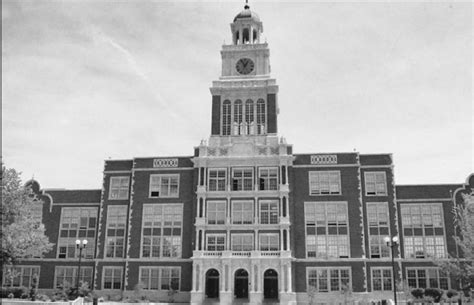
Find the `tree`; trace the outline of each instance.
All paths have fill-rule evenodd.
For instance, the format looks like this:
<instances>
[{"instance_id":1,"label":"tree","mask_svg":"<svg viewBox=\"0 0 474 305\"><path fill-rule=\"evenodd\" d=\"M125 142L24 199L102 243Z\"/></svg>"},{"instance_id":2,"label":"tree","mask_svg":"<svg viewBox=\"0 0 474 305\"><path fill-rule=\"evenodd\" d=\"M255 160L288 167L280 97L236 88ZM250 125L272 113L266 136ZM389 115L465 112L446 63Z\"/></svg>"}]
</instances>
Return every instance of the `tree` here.
<instances>
[{"instance_id":1,"label":"tree","mask_svg":"<svg viewBox=\"0 0 474 305\"><path fill-rule=\"evenodd\" d=\"M455 220L455 224L458 234L454 237L457 245L460 250L460 255L458 257L443 261L438 261L437 263L446 273L459 280L462 289L467 296L470 290L474 288L474 217L474 192L469 194L462 194L463 204L459 204L454 208Z\"/></svg>"},{"instance_id":2,"label":"tree","mask_svg":"<svg viewBox=\"0 0 474 305\"><path fill-rule=\"evenodd\" d=\"M33 193L31 189L22 185L20 174L14 168L6 168L2 163L2 206L1 210L2 224L2 231L0 232L2 243L2 266L14 264L20 260L35 257L42 257L43 254L51 250L53 245L49 241L45 233L45 229L43 224L35 218L31 208L33 205L41 203L38 197Z\"/></svg>"}]
</instances>

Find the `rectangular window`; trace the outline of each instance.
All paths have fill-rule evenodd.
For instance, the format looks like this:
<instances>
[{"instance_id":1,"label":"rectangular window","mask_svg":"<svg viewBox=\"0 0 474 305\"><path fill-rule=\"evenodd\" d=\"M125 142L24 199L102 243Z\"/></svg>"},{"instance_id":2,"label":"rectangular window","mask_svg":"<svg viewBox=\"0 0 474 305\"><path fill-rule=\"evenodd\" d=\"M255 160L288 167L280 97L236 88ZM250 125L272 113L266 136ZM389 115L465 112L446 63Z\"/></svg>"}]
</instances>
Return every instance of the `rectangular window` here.
<instances>
[{"instance_id":1,"label":"rectangular window","mask_svg":"<svg viewBox=\"0 0 474 305\"><path fill-rule=\"evenodd\" d=\"M388 268L374 268L370 271L372 271L372 291L392 291L392 269Z\"/></svg>"},{"instance_id":2,"label":"rectangular window","mask_svg":"<svg viewBox=\"0 0 474 305\"><path fill-rule=\"evenodd\" d=\"M224 234L208 234L207 237L207 250L210 251L224 251L225 249L225 239L226 239Z\"/></svg>"},{"instance_id":3,"label":"rectangular window","mask_svg":"<svg viewBox=\"0 0 474 305\"><path fill-rule=\"evenodd\" d=\"M125 177L110 177L109 199L114 200L124 199L128 199L129 189L129 182L130 178L127 176Z\"/></svg>"},{"instance_id":4,"label":"rectangular window","mask_svg":"<svg viewBox=\"0 0 474 305\"><path fill-rule=\"evenodd\" d=\"M183 209L181 204L143 204L142 249L142 257L146 258L159 257L181 257L181 233L182 227Z\"/></svg>"},{"instance_id":5,"label":"rectangular window","mask_svg":"<svg viewBox=\"0 0 474 305\"><path fill-rule=\"evenodd\" d=\"M253 235L251 234L232 234L232 251L250 251L254 250L254 246Z\"/></svg>"},{"instance_id":6,"label":"rectangular window","mask_svg":"<svg viewBox=\"0 0 474 305\"><path fill-rule=\"evenodd\" d=\"M55 287L57 288L61 286L66 286L75 287L76 285L77 273L78 267L73 267L59 266L55 268ZM80 271L79 282L86 283L90 285L92 282L92 274L93 268L89 267L83 266Z\"/></svg>"},{"instance_id":7,"label":"rectangular window","mask_svg":"<svg viewBox=\"0 0 474 305\"><path fill-rule=\"evenodd\" d=\"M123 268L121 267L104 267L103 270L104 274L103 277L103 289L118 289L118 290L122 289L122 273Z\"/></svg>"},{"instance_id":8,"label":"rectangular window","mask_svg":"<svg viewBox=\"0 0 474 305\"><path fill-rule=\"evenodd\" d=\"M261 234L259 235L260 247L260 251L278 251L279 249L279 236L276 232L271 234Z\"/></svg>"},{"instance_id":9,"label":"rectangular window","mask_svg":"<svg viewBox=\"0 0 474 305\"><path fill-rule=\"evenodd\" d=\"M232 174L232 190L235 191L249 191L253 190L253 184L254 186L253 177L253 169L251 168L248 168L244 169L233 169Z\"/></svg>"},{"instance_id":10,"label":"rectangular window","mask_svg":"<svg viewBox=\"0 0 474 305\"><path fill-rule=\"evenodd\" d=\"M108 206L107 211L107 223L106 252L106 257L111 258L123 258L125 239L125 233L127 218L127 206L121 206L115 205L113 206Z\"/></svg>"},{"instance_id":11,"label":"rectangular window","mask_svg":"<svg viewBox=\"0 0 474 305\"><path fill-rule=\"evenodd\" d=\"M38 266L5 266L3 270L3 278L2 285L5 287L22 287L31 288L33 282L33 278L35 275L39 277L40 267ZM39 278L36 284L37 286L39 282Z\"/></svg>"},{"instance_id":12,"label":"rectangular window","mask_svg":"<svg viewBox=\"0 0 474 305\"><path fill-rule=\"evenodd\" d=\"M404 252L406 258L442 258L446 257L446 248L444 232L444 224L441 204L401 204L401 213L404 241Z\"/></svg>"},{"instance_id":13,"label":"rectangular window","mask_svg":"<svg viewBox=\"0 0 474 305\"><path fill-rule=\"evenodd\" d=\"M410 288L439 288L445 290L449 290L449 285L448 276L441 271L437 268L407 268L406 272L408 284Z\"/></svg>"},{"instance_id":14,"label":"rectangular window","mask_svg":"<svg viewBox=\"0 0 474 305\"><path fill-rule=\"evenodd\" d=\"M348 225L347 202L305 202L305 209L306 241L306 252L308 258L314 257L321 258L333 257L338 258L345 258L349 257L349 240Z\"/></svg>"},{"instance_id":15,"label":"rectangular window","mask_svg":"<svg viewBox=\"0 0 474 305\"><path fill-rule=\"evenodd\" d=\"M60 235L58 241L58 258L75 258L79 256L79 251L76 247L75 241L78 239L82 240L85 239L88 241L87 247L82 251L85 258L90 259L94 258L94 253L96 233L97 219L98 208L94 207L71 207L69 208L62 208L61 212Z\"/></svg>"},{"instance_id":16,"label":"rectangular window","mask_svg":"<svg viewBox=\"0 0 474 305\"><path fill-rule=\"evenodd\" d=\"M390 257L390 249L384 241L384 237L390 236L389 223L389 219L388 202L382 202L378 203L367 203L367 215L369 231L370 258L379 258Z\"/></svg>"},{"instance_id":17,"label":"rectangular window","mask_svg":"<svg viewBox=\"0 0 474 305\"><path fill-rule=\"evenodd\" d=\"M276 168L260 168L259 171L259 189L262 190L278 190L278 168L274 167Z\"/></svg>"},{"instance_id":18,"label":"rectangular window","mask_svg":"<svg viewBox=\"0 0 474 305\"><path fill-rule=\"evenodd\" d=\"M180 289L180 279L181 267L140 267L140 282L144 285L143 289L148 290L169 290L171 289L179 291Z\"/></svg>"},{"instance_id":19,"label":"rectangular window","mask_svg":"<svg viewBox=\"0 0 474 305\"><path fill-rule=\"evenodd\" d=\"M208 191L225 191L226 189L226 170L224 169L209 169L208 180Z\"/></svg>"},{"instance_id":20,"label":"rectangular window","mask_svg":"<svg viewBox=\"0 0 474 305\"><path fill-rule=\"evenodd\" d=\"M260 223L263 224L278 224L279 220L279 212L278 201L264 201L260 202Z\"/></svg>"},{"instance_id":21,"label":"rectangular window","mask_svg":"<svg viewBox=\"0 0 474 305\"><path fill-rule=\"evenodd\" d=\"M179 174L157 174L150 176L150 192L149 197L154 198L165 197L163 198L175 197L179 197Z\"/></svg>"},{"instance_id":22,"label":"rectangular window","mask_svg":"<svg viewBox=\"0 0 474 305\"><path fill-rule=\"evenodd\" d=\"M341 188L340 171L310 171L309 174L309 183L310 195L330 195L341 194Z\"/></svg>"},{"instance_id":23,"label":"rectangular window","mask_svg":"<svg viewBox=\"0 0 474 305\"><path fill-rule=\"evenodd\" d=\"M253 202L251 201L235 201L233 202L232 203L232 223L235 224L252 224L254 216L253 215Z\"/></svg>"},{"instance_id":24,"label":"rectangular window","mask_svg":"<svg viewBox=\"0 0 474 305\"><path fill-rule=\"evenodd\" d=\"M314 287L317 292L342 291L346 287L351 285L350 280L350 269L346 268L321 268L307 267L307 287Z\"/></svg>"},{"instance_id":25,"label":"rectangular window","mask_svg":"<svg viewBox=\"0 0 474 305\"><path fill-rule=\"evenodd\" d=\"M368 196L380 196L387 195L387 190L386 173L384 172L365 172L365 194Z\"/></svg>"},{"instance_id":26,"label":"rectangular window","mask_svg":"<svg viewBox=\"0 0 474 305\"><path fill-rule=\"evenodd\" d=\"M208 224L225 224L226 218L226 202L224 201L208 201L207 204L207 220Z\"/></svg>"}]
</instances>

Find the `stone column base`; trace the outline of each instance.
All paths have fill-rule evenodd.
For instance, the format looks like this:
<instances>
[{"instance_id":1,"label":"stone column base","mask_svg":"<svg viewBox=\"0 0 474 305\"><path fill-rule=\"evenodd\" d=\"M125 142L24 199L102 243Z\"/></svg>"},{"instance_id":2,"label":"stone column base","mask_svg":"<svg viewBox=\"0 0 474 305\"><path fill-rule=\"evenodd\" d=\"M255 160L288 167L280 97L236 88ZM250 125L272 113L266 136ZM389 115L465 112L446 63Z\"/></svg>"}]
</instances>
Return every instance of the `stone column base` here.
<instances>
[{"instance_id":1,"label":"stone column base","mask_svg":"<svg viewBox=\"0 0 474 305\"><path fill-rule=\"evenodd\" d=\"M263 293L261 292L249 292L249 300L250 304L254 305L261 304L263 300Z\"/></svg>"},{"instance_id":2,"label":"stone column base","mask_svg":"<svg viewBox=\"0 0 474 305\"><path fill-rule=\"evenodd\" d=\"M201 291L191 291L191 298L190 303L193 305L199 305L203 303L204 297L204 293Z\"/></svg>"},{"instance_id":3,"label":"stone column base","mask_svg":"<svg viewBox=\"0 0 474 305\"><path fill-rule=\"evenodd\" d=\"M228 305L232 304L233 300L233 295L232 291L220 291L219 296L219 304L223 304L223 305L227 304Z\"/></svg>"},{"instance_id":4,"label":"stone column base","mask_svg":"<svg viewBox=\"0 0 474 305\"><path fill-rule=\"evenodd\" d=\"M279 294L279 298L280 304L296 305L297 304L296 299L296 294L293 292L280 292Z\"/></svg>"}]
</instances>

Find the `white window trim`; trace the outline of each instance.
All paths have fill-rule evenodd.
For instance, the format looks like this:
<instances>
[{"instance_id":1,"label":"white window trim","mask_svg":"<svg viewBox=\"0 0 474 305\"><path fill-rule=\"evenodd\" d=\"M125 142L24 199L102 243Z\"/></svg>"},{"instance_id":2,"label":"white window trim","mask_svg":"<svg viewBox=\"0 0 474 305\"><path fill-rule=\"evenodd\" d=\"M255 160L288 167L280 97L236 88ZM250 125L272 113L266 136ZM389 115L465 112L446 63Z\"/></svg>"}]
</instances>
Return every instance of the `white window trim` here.
<instances>
[{"instance_id":1,"label":"white window trim","mask_svg":"<svg viewBox=\"0 0 474 305\"><path fill-rule=\"evenodd\" d=\"M341 266L325 267L316 267L310 266L312 267L307 266L309 267L306 267L306 285L308 289L309 287L309 271L317 270L328 270L328 291L326 292L319 292L319 291L316 293L333 293L337 291L331 291L330 286L330 270L348 270L349 272L349 284L348 282L349 287L352 287L352 268L350 267ZM338 290L341 291L341 289Z\"/></svg>"},{"instance_id":2,"label":"white window trim","mask_svg":"<svg viewBox=\"0 0 474 305\"><path fill-rule=\"evenodd\" d=\"M280 202L278 199L274 199L270 200L271 199L264 199L266 200L261 200L258 202L259 206L258 213L258 218L259 224L264 225L275 225L275 224L270 223L266 224L263 224L261 220L262 220L261 216L262 210L261 206L263 205L261 204L276 204L277 206L277 210L278 214L277 219L278 217L277 222L276 224L279 224L280 223L281 211L280 212L281 207Z\"/></svg>"},{"instance_id":3,"label":"white window trim","mask_svg":"<svg viewBox=\"0 0 474 305\"><path fill-rule=\"evenodd\" d=\"M207 183L206 187L207 191L212 192L222 192L227 190L228 188L228 175L227 168L208 168L207 173ZM225 173L225 186L223 191L217 190L210 190L209 186L210 184L210 172L212 171L224 171Z\"/></svg>"},{"instance_id":4,"label":"white window trim","mask_svg":"<svg viewBox=\"0 0 474 305\"><path fill-rule=\"evenodd\" d=\"M130 176L110 176L109 181L109 190L108 199L111 200L125 200L129 199L130 193ZM112 191L112 180L115 179L124 179L122 178L126 178L128 179L127 192L127 196L122 198L122 197L113 198L111 197Z\"/></svg>"},{"instance_id":5,"label":"white window trim","mask_svg":"<svg viewBox=\"0 0 474 305\"><path fill-rule=\"evenodd\" d=\"M223 252L226 248L227 241L226 238L226 234L224 233L206 233L206 237L205 241L206 243L205 247L206 251L222 251L220 250L208 250L208 238L211 237L224 237L224 242L223 247L224 245L224 249Z\"/></svg>"},{"instance_id":6,"label":"white window trim","mask_svg":"<svg viewBox=\"0 0 474 305\"><path fill-rule=\"evenodd\" d=\"M309 171L308 174L308 187L309 185L308 193L309 191L309 196L335 196L342 195L342 184L340 171L328 171L318 170L316 171ZM338 193L322 194L311 194L311 174L315 172L318 173L324 172L329 174L327 175L329 175L332 173L338 173L339 191Z\"/></svg>"},{"instance_id":7,"label":"white window trim","mask_svg":"<svg viewBox=\"0 0 474 305\"><path fill-rule=\"evenodd\" d=\"M19 268L21 268L21 274L18 275L18 277L22 278L23 276L23 272L24 268L37 268L38 270L38 272L36 273L38 280L36 287L37 288L38 288L40 279L41 266L39 265L5 265L2 271L3 274L2 287L12 287L10 286L5 286L6 279L5 278L6 275L8 271L8 269ZM20 283L23 285L18 286L12 286L15 287L25 287L23 284L23 282L21 279ZM26 288L30 288L32 287L28 287Z\"/></svg>"},{"instance_id":8,"label":"white window trim","mask_svg":"<svg viewBox=\"0 0 474 305\"><path fill-rule=\"evenodd\" d=\"M230 233L231 251L236 252L245 252L254 251L255 245L255 241L254 234L252 233L232 233L231 235ZM252 242L252 246L253 250L245 251L233 250L233 245L234 247L233 241L233 237L236 236L251 236Z\"/></svg>"},{"instance_id":9,"label":"white window trim","mask_svg":"<svg viewBox=\"0 0 474 305\"><path fill-rule=\"evenodd\" d=\"M112 291L113 290L122 290L124 287L123 283L124 285L123 277L124 271L122 266L103 266L102 269L102 280L101 285L102 290ZM119 289L109 288L105 288L104 283L105 285L105 269L108 269L121 270L121 274L120 278L121 288Z\"/></svg>"},{"instance_id":10,"label":"white window trim","mask_svg":"<svg viewBox=\"0 0 474 305\"><path fill-rule=\"evenodd\" d=\"M148 198L152 199L153 198L177 198L179 197L180 183L180 174L154 174L150 175L149 181ZM171 177L175 178L176 177L178 182L177 193L176 195L162 196L161 193L162 195L161 189L160 190L160 195L158 196L153 196L151 195L152 191L152 181L153 177L157 177L160 178L160 188L161 188L161 178L166 177Z\"/></svg>"},{"instance_id":11,"label":"white window trim","mask_svg":"<svg viewBox=\"0 0 474 305\"><path fill-rule=\"evenodd\" d=\"M440 284L440 274L441 270L439 267L423 266L417 266L412 267L405 267L405 277L408 285L408 271L411 270L423 270L428 274L428 270L437 270L437 274L438 284ZM451 280L449 275L446 276L448 286L448 290L451 289ZM429 285L429 278L428 276L425 278L427 281L427 287L425 288L433 288ZM416 278L418 281L418 276Z\"/></svg>"},{"instance_id":12,"label":"white window trim","mask_svg":"<svg viewBox=\"0 0 474 305\"><path fill-rule=\"evenodd\" d=\"M205 203L205 213L206 223L213 226L216 225L222 225L226 224L227 220L227 202L224 200L207 200ZM210 224L209 221L209 203L216 203L224 205L224 223L222 224Z\"/></svg>"},{"instance_id":13,"label":"white window trim","mask_svg":"<svg viewBox=\"0 0 474 305\"><path fill-rule=\"evenodd\" d=\"M161 287L161 277L162 269L179 269L179 287L178 291L181 291L182 287L181 284L182 270L181 266L140 266L139 268L139 272L138 281L140 282L142 277L142 273L143 269L158 269L159 271L159 279L158 277L159 282L158 283L159 289L144 289L142 290L151 291L169 291L167 290L162 290Z\"/></svg>"},{"instance_id":14,"label":"white window trim","mask_svg":"<svg viewBox=\"0 0 474 305\"><path fill-rule=\"evenodd\" d=\"M254 201L252 200L232 200L231 203L231 218L230 220L231 224L236 225L248 225L255 224L255 208ZM251 211L252 211L251 223L250 224L238 223L234 223L234 204L236 203L250 203L252 207Z\"/></svg>"},{"instance_id":15,"label":"white window trim","mask_svg":"<svg viewBox=\"0 0 474 305\"><path fill-rule=\"evenodd\" d=\"M306 205L309 204L319 204L323 203L325 204L329 203L332 204L342 203L345 205L347 218L347 236L347 242L348 254L348 258L351 258L351 250L350 229L350 217L348 211L348 202L346 201L305 201L304 204L304 209L306 210ZM314 257L315 258L311 257L308 256L307 245L306 243L308 234L307 235L306 222L306 212L305 213L304 221L305 241L305 255L306 259L316 260L322 258ZM339 258L334 258L330 257L332 258L323 258L326 259L341 259ZM326 234L327 237L330 234Z\"/></svg>"},{"instance_id":16,"label":"white window trim","mask_svg":"<svg viewBox=\"0 0 474 305\"><path fill-rule=\"evenodd\" d=\"M364 172L364 190L365 196L371 197L382 196L388 196L388 187L387 176L385 171L368 171ZM385 190L384 194L368 194L367 191L367 175L370 174L377 174L379 173L383 173L384 177L385 186ZM375 185L377 185L377 183L375 180Z\"/></svg>"},{"instance_id":17,"label":"white window trim","mask_svg":"<svg viewBox=\"0 0 474 305\"><path fill-rule=\"evenodd\" d=\"M96 217L95 235L94 238L84 237L80 237L76 236L75 240L76 239L87 239L90 245L89 250L92 246L92 258L86 258L86 249L83 250L83 259L94 259L96 256L96 251L95 244L98 238L99 222L99 214L98 216L99 209L96 207L92 207L76 206L74 207L62 207L61 210L60 220L58 232L57 242L54 246L56 249L56 258L64 261L74 259L72 260L76 260L78 255L78 251L76 247L74 258L64 257L66 258L59 258L61 244L60 244L62 225L63 221L64 211L69 210L80 209L78 210L85 209L95 209ZM89 241L93 238L93 242ZM79 226L76 230L79 231Z\"/></svg>"},{"instance_id":18,"label":"white window trim","mask_svg":"<svg viewBox=\"0 0 474 305\"><path fill-rule=\"evenodd\" d=\"M444 258L448 258L448 252L447 248L448 248L446 233L446 225L443 207L443 202L426 202L424 203L402 203L399 205L400 215L401 235L404 241L405 241L404 228L402 217L403 217L402 212L402 206L414 206L418 205L421 209L422 205L437 206L440 208L442 221L441 222L443 226L444 253ZM407 253L405 253L405 244L404 242L403 249L399 246L403 253L403 258L407 259L426 260L431 260L434 258L430 257L420 258L416 258L407 257ZM423 237L423 247L425 250L425 239L426 235L422 229L423 235L420 236ZM437 235L432 235L435 236Z\"/></svg>"},{"instance_id":19,"label":"white window trim","mask_svg":"<svg viewBox=\"0 0 474 305\"><path fill-rule=\"evenodd\" d=\"M103 258L106 259L122 259L124 255L126 248L126 235L128 222L127 224L128 209L128 205L110 205L107 207L106 228L106 233L104 249ZM125 235L123 236L124 240L123 252L121 257L116 257L115 254L115 250L114 252L114 256L112 257L107 257L107 248L108 246L107 241L109 237L108 232L109 221L110 209L112 207L118 207L125 208L126 213L125 214L126 219L124 229ZM116 237L118 236L113 236Z\"/></svg>"},{"instance_id":20,"label":"white window trim","mask_svg":"<svg viewBox=\"0 0 474 305\"><path fill-rule=\"evenodd\" d=\"M175 257L164 257L161 255L163 252L162 246L162 241L160 241L160 256L158 257L154 257L152 256L148 257L144 257L143 254L143 242L144 236L143 232L144 224L143 219L142 217L142 222L140 230L141 239L140 242L140 258L146 260L167 260L178 259L182 258L183 254L183 246L184 242L183 242L184 212L184 204L182 203L175 203L171 204L157 204L163 206L161 207L169 206L173 206L177 205L181 206L182 215L181 216L181 228L180 233L181 231L180 237L181 241L180 250L180 255L179 255ZM143 206L148 205L156 205L152 203L146 203L148 204L143 204ZM159 236L163 238L163 234ZM127 251L126 248L125 251ZM143 214L143 209L142 212Z\"/></svg>"},{"instance_id":21,"label":"white window trim","mask_svg":"<svg viewBox=\"0 0 474 305\"><path fill-rule=\"evenodd\" d=\"M279 251L281 248L280 241L280 237L279 233L259 233L258 238L258 250L261 251ZM276 236L277 238L277 248L278 250L265 250L261 250L262 246L262 241L261 237L263 236Z\"/></svg>"},{"instance_id":22,"label":"white window trim","mask_svg":"<svg viewBox=\"0 0 474 305\"><path fill-rule=\"evenodd\" d=\"M237 170L241 171L250 170L252 173L252 186L251 190L243 190L245 189L239 190L233 190L233 185L231 185L231 190L237 192L253 191L255 187L255 179L254 168L250 167L235 167L237 168L232 168L231 174L232 184L233 182L234 176L234 172ZM245 180L243 176L241 180Z\"/></svg>"},{"instance_id":23,"label":"white window trim","mask_svg":"<svg viewBox=\"0 0 474 305\"><path fill-rule=\"evenodd\" d=\"M374 292L382 292L393 291L393 269L390 267L377 266L373 266L370 268L371 272L370 274L371 278L371 291ZM382 282L381 286L381 290L375 290L374 287L374 271L376 270L381 270L383 275L383 270L388 270L390 271L390 275L391 289L389 290L385 290Z\"/></svg>"},{"instance_id":24,"label":"white window trim","mask_svg":"<svg viewBox=\"0 0 474 305\"><path fill-rule=\"evenodd\" d=\"M54 289L56 289L57 285L57 273L59 268L71 268L77 271L73 271L73 280L76 281L77 279L78 266L74 266L68 265L70 266L59 265L61 266L55 266L54 273ZM92 266L81 266L81 271L88 269L92 270L91 271L91 283L88 283L91 288L92 282L93 280L94 282L94 271ZM68 283L71 285L74 283ZM79 277L79 281L81 280Z\"/></svg>"},{"instance_id":25,"label":"white window trim","mask_svg":"<svg viewBox=\"0 0 474 305\"><path fill-rule=\"evenodd\" d=\"M269 167L260 167L258 168L257 185L259 191L265 191L263 192L274 191L278 191L279 189L280 179L279 174L280 176L279 167L277 166L273 167L271 166ZM260 187L260 183L259 178L260 180L262 170L269 170L271 169L276 169L276 186L277 186L275 190L261 190Z\"/></svg>"},{"instance_id":26,"label":"white window trim","mask_svg":"<svg viewBox=\"0 0 474 305\"><path fill-rule=\"evenodd\" d=\"M388 204L388 202L366 202L366 214L368 233L369 251L368 251L370 259L382 259L391 258L392 254L391 249L389 252L389 256L385 257L376 258L372 258L371 247L371 241L370 237L372 236L370 233L370 228L368 216L368 206L371 205L375 205L384 204L387 208L387 217L388 235L386 236L392 236L391 233L391 223L390 210ZM380 226L377 227L380 228Z\"/></svg>"}]
</instances>

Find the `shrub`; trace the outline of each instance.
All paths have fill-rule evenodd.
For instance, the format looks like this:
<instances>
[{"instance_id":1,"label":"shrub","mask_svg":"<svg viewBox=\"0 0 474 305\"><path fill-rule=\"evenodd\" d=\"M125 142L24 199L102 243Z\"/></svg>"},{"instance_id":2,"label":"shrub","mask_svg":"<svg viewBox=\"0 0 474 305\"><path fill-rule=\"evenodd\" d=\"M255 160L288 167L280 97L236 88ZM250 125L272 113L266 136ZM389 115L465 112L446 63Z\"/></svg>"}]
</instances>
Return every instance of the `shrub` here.
<instances>
[{"instance_id":1,"label":"shrub","mask_svg":"<svg viewBox=\"0 0 474 305\"><path fill-rule=\"evenodd\" d=\"M425 293L424 289L420 288L416 288L411 291L411 293L415 299L422 299L424 296L424 291Z\"/></svg>"},{"instance_id":2,"label":"shrub","mask_svg":"<svg viewBox=\"0 0 474 305\"><path fill-rule=\"evenodd\" d=\"M446 296L449 298L452 298L458 295L458 292L455 290L451 289L446 292Z\"/></svg>"},{"instance_id":3,"label":"shrub","mask_svg":"<svg viewBox=\"0 0 474 305\"><path fill-rule=\"evenodd\" d=\"M28 296L27 291L29 290L25 287L2 287L1 290L1 298L10 298L10 295L13 295L13 298L24 298Z\"/></svg>"},{"instance_id":4,"label":"shrub","mask_svg":"<svg viewBox=\"0 0 474 305\"><path fill-rule=\"evenodd\" d=\"M443 292L441 289L435 288L426 288L424 292L425 297L429 297L432 298L435 303L439 303L443 294Z\"/></svg>"}]
</instances>

